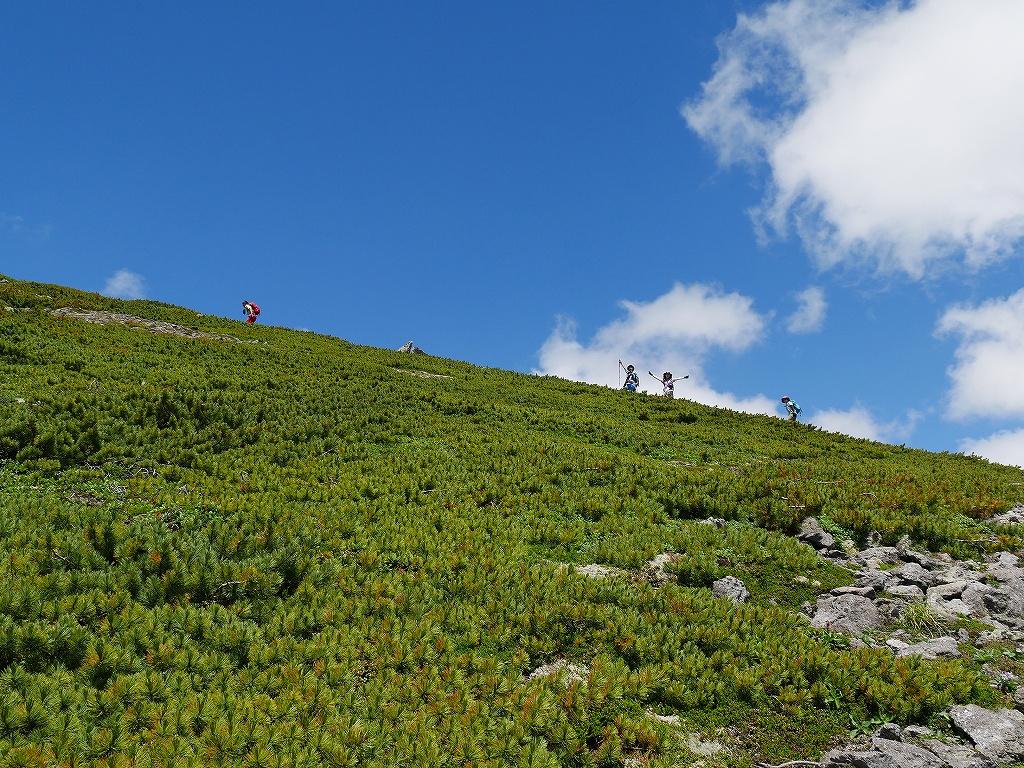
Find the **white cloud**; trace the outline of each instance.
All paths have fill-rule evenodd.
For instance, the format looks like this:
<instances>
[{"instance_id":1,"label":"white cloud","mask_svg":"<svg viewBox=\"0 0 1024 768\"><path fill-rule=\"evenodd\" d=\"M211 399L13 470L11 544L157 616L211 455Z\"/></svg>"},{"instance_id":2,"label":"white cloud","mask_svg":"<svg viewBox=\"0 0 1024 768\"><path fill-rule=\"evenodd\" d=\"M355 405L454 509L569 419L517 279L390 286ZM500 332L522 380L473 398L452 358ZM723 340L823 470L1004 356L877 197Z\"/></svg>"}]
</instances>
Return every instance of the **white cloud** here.
<instances>
[{"instance_id":1,"label":"white cloud","mask_svg":"<svg viewBox=\"0 0 1024 768\"><path fill-rule=\"evenodd\" d=\"M797 334L803 334L817 332L822 329L827 311L827 302L825 301L823 288L811 286L797 295L798 309L787 318L787 328L790 333Z\"/></svg>"},{"instance_id":2,"label":"white cloud","mask_svg":"<svg viewBox=\"0 0 1024 768\"><path fill-rule=\"evenodd\" d=\"M145 298L145 280L141 275L122 269L107 279L103 295L125 299L140 299Z\"/></svg>"},{"instance_id":3,"label":"white cloud","mask_svg":"<svg viewBox=\"0 0 1024 768\"><path fill-rule=\"evenodd\" d=\"M909 410L905 420L894 420L890 422L879 422L866 407L859 403L847 410L830 409L815 412L811 420L814 425L826 430L877 441L894 443L898 440L902 442L908 438L922 417L919 412Z\"/></svg>"},{"instance_id":4,"label":"white cloud","mask_svg":"<svg viewBox=\"0 0 1024 768\"><path fill-rule=\"evenodd\" d=\"M822 266L859 262L919 277L960 252L973 268L1009 254L1024 235L1024 104L1024 47L1019 40L1024 25L1024 3L1014 0L920 0L867 8L857 0L779 0L753 15L739 15L735 29L720 39L720 58L700 97L681 110L693 130L715 147L722 162L767 162L771 172L769 190L755 217L757 225L783 234L792 224Z\"/></svg>"},{"instance_id":5,"label":"white cloud","mask_svg":"<svg viewBox=\"0 0 1024 768\"><path fill-rule=\"evenodd\" d=\"M960 449L963 453L981 456L991 461L1009 465L1024 466L1024 429L1012 430L1004 430L996 433L986 438L974 439L966 439L960 442Z\"/></svg>"},{"instance_id":6,"label":"white cloud","mask_svg":"<svg viewBox=\"0 0 1024 768\"><path fill-rule=\"evenodd\" d=\"M955 362L947 371L952 381L947 410L949 418L965 420L974 417L1024 417L1024 388L1019 384L1024 378L1024 289L1005 299L989 300L976 307L965 304L952 307L943 314L938 323L937 335L959 335L960 343L955 354Z\"/></svg>"},{"instance_id":7,"label":"white cloud","mask_svg":"<svg viewBox=\"0 0 1024 768\"><path fill-rule=\"evenodd\" d=\"M705 379L701 364L712 347L742 352L763 337L768 317L753 310L751 299L736 293L726 294L711 286L700 284L676 284L669 292L648 303L625 301L619 302L627 315L600 328L588 345L578 341L575 323L562 317L539 351L540 367L536 373L616 387L619 381L618 360L638 366L642 390L660 394L662 387L647 374L672 371L675 376L689 375L689 379L676 385L676 395L703 403L758 413L776 413L775 401L762 395L744 397L715 391Z\"/></svg>"}]
</instances>

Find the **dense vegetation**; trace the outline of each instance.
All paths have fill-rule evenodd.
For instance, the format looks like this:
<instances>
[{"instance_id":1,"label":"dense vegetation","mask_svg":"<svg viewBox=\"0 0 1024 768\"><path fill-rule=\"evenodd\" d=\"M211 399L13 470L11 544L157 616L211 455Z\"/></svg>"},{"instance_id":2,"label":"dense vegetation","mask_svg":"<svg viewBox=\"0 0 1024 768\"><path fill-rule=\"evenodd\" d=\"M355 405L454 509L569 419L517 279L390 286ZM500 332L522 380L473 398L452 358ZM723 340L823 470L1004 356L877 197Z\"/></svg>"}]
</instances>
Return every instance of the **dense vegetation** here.
<instances>
[{"instance_id":1,"label":"dense vegetation","mask_svg":"<svg viewBox=\"0 0 1024 768\"><path fill-rule=\"evenodd\" d=\"M352 345L338 339L211 317L153 302L124 302L59 287L7 280L0 292L0 646L0 763L15 766L555 766L672 765L690 755L678 728L650 715L681 715L682 729L729 745L715 760L736 764L816 755L863 720L937 723L950 701L993 703L995 694L968 661L925 662L849 645L809 626L794 613L801 602L851 578L788 537L808 514L861 543L874 530L889 544L906 534L922 547L968 557L1022 545L1018 537L985 521L1023 497L1024 472L976 459L876 444L770 418ZM179 338L124 324L97 325L49 313L60 306L121 312L239 339ZM710 583L727 573L741 577L754 595L744 607L711 597ZM657 587L644 577L644 562L671 551L671 583ZM627 578L592 579L572 568L591 562L625 569ZM528 679L534 668L560 659L583 668L582 680L567 672ZM699 523L710 516L728 520L723 528Z\"/></svg>"}]
</instances>

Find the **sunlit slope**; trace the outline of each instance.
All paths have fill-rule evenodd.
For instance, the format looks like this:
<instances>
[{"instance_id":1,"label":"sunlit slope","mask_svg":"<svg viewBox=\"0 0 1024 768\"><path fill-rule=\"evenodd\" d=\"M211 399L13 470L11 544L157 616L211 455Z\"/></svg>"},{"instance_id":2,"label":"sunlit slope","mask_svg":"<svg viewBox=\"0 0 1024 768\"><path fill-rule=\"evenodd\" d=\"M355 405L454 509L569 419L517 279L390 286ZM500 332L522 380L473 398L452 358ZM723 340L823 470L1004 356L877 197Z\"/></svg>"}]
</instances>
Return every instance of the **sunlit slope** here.
<instances>
[{"instance_id":1,"label":"sunlit slope","mask_svg":"<svg viewBox=\"0 0 1024 768\"><path fill-rule=\"evenodd\" d=\"M952 701L985 701L992 696L966 661L924 665L870 649L850 651L792 615L802 601L849 578L785 535L812 514L861 541L874 529L890 544L906 533L921 546L966 557L1021 543L984 520L1023 497L1024 472L961 456L931 454L842 437L772 418L352 345L338 339L207 316L154 302L123 302L59 287L9 280L1 285L0 336L0 581L9 586L0 595L0 755L25 765L114 764L113 755L144 765L617 765L627 756L669 764L686 752L673 730L644 713L680 714L696 730L750 722L733 759L801 757L820 750L851 722L879 713L902 722L925 722ZM135 324L98 325L50 312L63 307L123 313L231 339L172 335ZM747 607L711 598L710 581L728 574L742 578L754 595ZM659 588L644 579L643 564L661 552L680 553L670 566L676 580ZM583 683L524 674L560 658L585 668ZM565 567L591 562L626 569L633 577L591 579ZM723 529L697 523L710 516L730 521Z\"/></svg>"}]
</instances>

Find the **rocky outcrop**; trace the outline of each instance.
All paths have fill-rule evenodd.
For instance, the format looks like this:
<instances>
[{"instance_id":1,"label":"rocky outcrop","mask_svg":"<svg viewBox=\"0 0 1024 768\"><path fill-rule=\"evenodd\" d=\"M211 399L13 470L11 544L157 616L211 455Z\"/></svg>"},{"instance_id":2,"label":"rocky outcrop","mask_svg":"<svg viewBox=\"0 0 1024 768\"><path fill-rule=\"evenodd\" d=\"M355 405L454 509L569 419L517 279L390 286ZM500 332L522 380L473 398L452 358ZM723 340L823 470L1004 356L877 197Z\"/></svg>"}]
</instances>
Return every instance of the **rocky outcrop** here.
<instances>
[{"instance_id":1,"label":"rocky outcrop","mask_svg":"<svg viewBox=\"0 0 1024 768\"><path fill-rule=\"evenodd\" d=\"M423 350L418 347L414 345L413 341L409 340L406 344L396 350L398 352L404 353L425 355L426 354Z\"/></svg>"},{"instance_id":2,"label":"rocky outcrop","mask_svg":"<svg viewBox=\"0 0 1024 768\"><path fill-rule=\"evenodd\" d=\"M157 321L121 313L93 310L85 310L66 307L52 310L44 310L50 315L81 320L92 324L103 325L116 324L156 333L196 339L204 339L251 344L260 344L258 340L243 340L226 334L210 333L167 322Z\"/></svg>"},{"instance_id":3,"label":"rocky outcrop","mask_svg":"<svg viewBox=\"0 0 1024 768\"><path fill-rule=\"evenodd\" d=\"M805 604L804 610L814 626L850 634L881 628L900 619L910 603L925 602L933 615L940 619L973 618L1010 633L1006 639L1024 638L1024 570L1017 555L1004 552L984 563L958 562L944 555L934 555L914 550L906 536L894 548L874 545L852 555L845 552L839 555L832 536L822 529L817 520L810 518L803 521L798 538L816 549L820 556L856 570L855 586L839 588L819 597L816 605ZM893 649L902 655L913 653L906 643ZM925 655L938 649L923 645L919 650Z\"/></svg>"},{"instance_id":4,"label":"rocky outcrop","mask_svg":"<svg viewBox=\"0 0 1024 768\"><path fill-rule=\"evenodd\" d=\"M954 728L968 738L977 751L1000 764L1024 760L1024 714L1016 710L1005 709L997 711L991 711L975 705L952 706L949 711Z\"/></svg>"}]
</instances>

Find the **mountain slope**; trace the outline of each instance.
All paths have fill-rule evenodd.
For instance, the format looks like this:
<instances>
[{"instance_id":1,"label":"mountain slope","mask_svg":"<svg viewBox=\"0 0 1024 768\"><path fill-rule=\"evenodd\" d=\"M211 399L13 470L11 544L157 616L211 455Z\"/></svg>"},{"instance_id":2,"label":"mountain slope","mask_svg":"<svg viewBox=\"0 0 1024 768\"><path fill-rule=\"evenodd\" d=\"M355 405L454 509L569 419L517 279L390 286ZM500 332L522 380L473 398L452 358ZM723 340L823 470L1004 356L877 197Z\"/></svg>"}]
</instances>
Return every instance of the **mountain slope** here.
<instances>
[{"instance_id":1,"label":"mountain slope","mask_svg":"<svg viewBox=\"0 0 1024 768\"><path fill-rule=\"evenodd\" d=\"M997 703L972 658L927 664L873 648L849 649L846 638L809 628L795 613L802 601L852 579L789 536L808 515L862 544L874 532L890 545L906 534L920 547L966 557L1022 546L1014 531L985 522L1023 497L1024 472L961 456L925 453L848 438L776 419L352 345L338 339L212 317L153 302L122 302L64 288L9 280L0 284L0 545L5 592L0 597L0 754L12 764L279 765L565 765L674 764L694 756L679 732L717 738L728 746L713 759L732 764L815 756L869 718L934 724L950 702ZM741 578L753 594L746 606L711 597L710 583L726 574ZM573 568L592 562L624 570L622 577L594 580ZM645 562L669 552L669 584L651 578ZM130 315L140 321L90 322L85 312ZM530 677L532 670L554 661L562 672ZM681 727L650 716L681 715Z\"/></svg>"}]
</instances>

